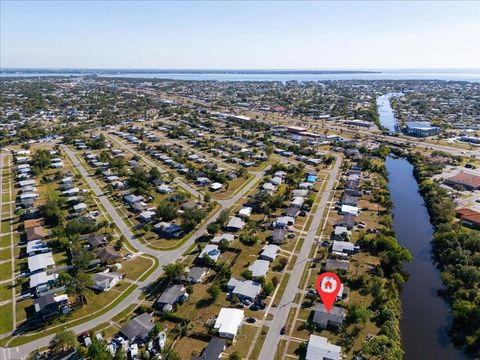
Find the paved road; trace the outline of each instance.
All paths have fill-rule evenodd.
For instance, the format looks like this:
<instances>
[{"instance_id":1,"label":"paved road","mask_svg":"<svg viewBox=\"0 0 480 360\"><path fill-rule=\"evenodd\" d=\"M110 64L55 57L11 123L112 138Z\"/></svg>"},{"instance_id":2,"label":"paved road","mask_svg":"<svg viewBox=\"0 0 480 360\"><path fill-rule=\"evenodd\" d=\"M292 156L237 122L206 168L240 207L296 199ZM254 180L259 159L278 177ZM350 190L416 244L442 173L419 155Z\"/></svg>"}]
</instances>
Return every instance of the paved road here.
<instances>
[{"instance_id":1,"label":"paved road","mask_svg":"<svg viewBox=\"0 0 480 360\"><path fill-rule=\"evenodd\" d=\"M224 208L229 208L235 204L243 195L251 189L253 185L261 179L265 173L271 166L267 166L264 170L250 173L254 175L254 177L243 189L239 191L229 198L221 200L215 200ZM153 160L136 149L135 145L121 141L115 136L110 134L106 134L109 138L117 143L121 148L130 152L131 154L139 156L146 164L152 167L156 167L162 173L168 172L157 164ZM201 198L202 194L195 189L189 184L184 181L179 177L175 177L174 182L187 190L195 196Z\"/></svg>"},{"instance_id":2,"label":"paved road","mask_svg":"<svg viewBox=\"0 0 480 360\"><path fill-rule=\"evenodd\" d=\"M280 332L282 327L286 324L287 318L291 308L294 303L294 299L299 289L298 287L300 283L304 267L308 264L310 251L314 245L317 230L321 223L324 211L328 204L329 198L333 189L341 164L341 157L335 154L336 160L335 165L329 172L330 176L325 191L322 195L316 211L302 247L300 251L295 265L290 274L289 280L271 323L258 359L267 360L273 360L276 355L276 350L281 338Z\"/></svg>"},{"instance_id":3,"label":"paved road","mask_svg":"<svg viewBox=\"0 0 480 360\"><path fill-rule=\"evenodd\" d=\"M163 265L175 262L194 243L196 239L204 234L209 223L216 220L220 212L219 211L206 223L198 229L195 232L180 248L170 251L159 251L150 248L136 239L131 231L107 198L100 189L71 149L66 146L63 146L64 151L69 157L73 164L85 179L97 197L115 222L117 227L136 249L144 253L154 256L159 259L160 264L146 280L139 283L138 287L122 301L116 306L105 313L91 320L67 329L74 331L77 334L87 331L97 326L102 323L110 321L113 317L137 301L142 294L143 290L158 279L163 273ZM19 360L24 358L33 351L48 345L54 335L49 335L18 347L10 348L0 348L0 360ZM220 201L223 208L228 208L232 206L258 182L265 172L259 172L254 174L255 178L246 185L242 190L229 199Z\"/></svg>"},{"instance_id":4,"label":"paved road","mask_svg":"<svg viewBox=\"0 0 480 360\"><path fill-rule=\"evenodd\" d=\"M155 167L163 174L167 173L167 171L154 162L151 158L136 150L136 145L121 140L115 136L110 134L107 134L108 137L119 145L123 149L131 153L131 154L139 156L146 164L152 167ZM198 198L203 198L202 194L194 188L189 184L182 180L181 178L175 177L173 181L182 187L193 195Z\"/></svg>"}]
</instances>

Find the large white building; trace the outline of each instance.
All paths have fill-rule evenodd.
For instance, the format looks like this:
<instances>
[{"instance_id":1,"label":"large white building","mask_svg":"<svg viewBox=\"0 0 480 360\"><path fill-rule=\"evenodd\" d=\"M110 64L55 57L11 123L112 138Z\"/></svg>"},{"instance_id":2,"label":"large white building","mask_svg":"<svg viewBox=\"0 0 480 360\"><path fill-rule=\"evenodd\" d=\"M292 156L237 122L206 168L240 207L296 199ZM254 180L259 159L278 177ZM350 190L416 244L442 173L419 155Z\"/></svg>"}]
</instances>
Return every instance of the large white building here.
<instances>
[{"instance_id":1,"label":"large white building","mask_svg":"<svg viewBox=\"0 0 480 360\"><path fill-rule=\"evenodd\" d=\"M234 339L238 331L243 323L244 315L244 311L239 309L223 308L222 307L214 325L214 329L218 331L219 336L231 339Z\"/></svg>"}]
</instances>

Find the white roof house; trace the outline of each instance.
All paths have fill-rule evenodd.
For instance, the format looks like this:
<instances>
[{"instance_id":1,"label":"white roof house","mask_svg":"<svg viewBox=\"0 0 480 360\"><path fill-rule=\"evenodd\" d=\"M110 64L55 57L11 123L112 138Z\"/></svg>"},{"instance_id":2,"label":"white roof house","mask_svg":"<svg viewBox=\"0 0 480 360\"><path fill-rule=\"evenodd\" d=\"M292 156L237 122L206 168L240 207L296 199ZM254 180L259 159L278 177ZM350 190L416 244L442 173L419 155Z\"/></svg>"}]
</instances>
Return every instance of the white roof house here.
<instances>
[{"instance_id":1,"label":"white roof house","mask_svg":"<svg viewBox=\"0 0 480 360\"><path fill-rule=\"evenodd\" d=\"M23 193L20 195L20 199L22 200L27 199L31 199L29 198L35 199L39 197L39 194L34 192L25 192L27 193Z\"/></svg>"},{"instance_id":2,"label":"white roof house","mask_svg":"<svg viewBox=\"0 0 480 360\"><path fill-rule=\"evenodd\" d=\"M29 179L31 180L25 180L19 181L19 186L21 187L30 186L34 186L36 185L36 181L33 179Z\"/></svg>"},{"instance_id":3,"label":"white roof house","mask_svg":"<svg viewBox=\"0 0 480 360\"><path fill-rule=\"evenodd\" d=\"M47 284L52 283L58 278L58 274L57 273L47 274L44 270L43 272L39 272L31 275L29 280L30 288L33 289Z\"/></svg>"},{"instance_id":4,"label":"white roof house","mask_svg":"<svg viewBox=\"0 0 480 360\"><path fill-rule=\"evenodd\" d=\"M276 189L275 185L271 184L273 183L267 182L262 185L262 189L269 192L274 192Z\"/></svg>"},{"instance_id":5,"label":"white roof house","mask_svg":"<svg viewBox=\"0 0 480 360\"><path fill-rule=\"evenodd\" d=\"M346 205L342 205L340 213L343 214L350 214L356 216L359 214L359 208L354 206Z\"/></svg>"},{"instance_id":6,"label":"white roof house","mask_svg":"<svg viewBox=\"0 0 480 360\"><path fill-rule=\"evenodd\" d=\"M224 239L228 241L229 243L234 240L234 236L233 234L225 233L224 234L218 235L213 238L210 242L210 243L215 244L219 244L222 239Z\"/></svg>"},{"instance_id":7,"label":"white roof house","mask_svg":"<svg viewBox=\"0 0 480 360\"><path fill-rule=\"evenodd\" d=\"M292 207L296 207L300 208L302 207L304 202L304 198L302 197L294 197L292 201L291 200L291 205Z\"/></svg>"},{"instance_id":8,"label":"white roof house","mask_svg":"<svg viewBox=\"0 0 480 360\"><path fill-rule=\"evenodd\" d=\"M309 182L303 182L298 185L299 190L300 189L311 189L313 188L313 184Z\"/></svg>"},{"instance_id":9,"label":"white roof house","mask_svg":"<svg viewBox=\"0 0 480 360\"><path fill-rule=\"evenodd\" d=\"M341 360L341 347L333 344L329 343L327 338L315 335L310 335L307 348L307 352L305 360Z\"/></svg>"},{"instance_id":10,"label":"white roof house","mask_svg":"<svg viewBox=\"0 0 480 360\"><path fill-rule=\"evenodd\" d=\"M269 269L270 262L266 260L261 260L257 259L248 269L252 272L252 277L255 278L265 276Z\"/></svg>"},{"instance_id":11,"label":"white roof house","mask_svg":"<svg viewBox=\"0 0 480 360\"><path fill-rule=\"evenodd\" d=\"M216 320L214 325L214 329L218 331L219 336L231 339L234 339L239 329L242 325L244 317L244 311L239 309L222 308L219 313Z\"/></svg>"},{"instance_id":12,"label":"white roof house","mask_svg":"<svg viewBox=\"0 0 480 360\"><path fill-rule=\"evenodd\" d=\"M95 274L94 280L94 284L92 287L101 291L107 291L111 289L119 282L122 277L122 275L118 273L114 272L110 273L111 272L101 272L103 273L99 273Z\"/></svg>"},{"instance_id":13,"label":"white roof house","mask_svg":"<svg viewBox=\"0 0 480 360\"><path fill-rule=\"evenodd\" d=\"M308 190L304 189L297 189L292 191L292 196L295 197L307 197L308 195Z\"/></svg>"},{"instance_id":14,"label":"white roof house","mask_svg":"<svg viewBox=\"0 0 480 360\"><path fill-rule=\"evenodd\" d=\"M74 204L73 208L75 212L79 212L83 211L87 209L87 205L84 203L79 203L75 205Z\"/></svg>"},{"instance_id":15,"label":"white roof house","mask_svg":"<svg viewBox=\"0 0 480 360\"><path fill-rule=\"evenodd\" d=\"M274 185L278 185L282 184L282 178L280 177L275 177L271 179L271 183Z\"/></svg>"},{"instance_id":16,"label":"white roof house","mask_svg":"<svg viewBox=\"0 0 480 360\"><path fill-rule=\"evenodd\" d=\"M243 222L241 218L237 217L232 217L229 221L226 227L228 228L226 229L230 229L234 231L241 230L245 226L245 222Z\"/></svg>"},{"instance_id":17,"label":"white roof house","mask_svg":"<svg viewBox=\"0 0 480 360\"><path fill-rule=\"evenodd\" d=\"M335 240L334 242L333 240L332 251L333 253L339 255L345 255L353 253L357 251L358 251L359 247L354 245L355 244L345 241L339 241Z\"/></svg>"},{"instance_id":18,"label":"white roof house","mask_svg":"<svg viewBox=\"0 0 480 360\"><path fill-rule=\"evenodd\" d=\"M144 222L147 222L151 220L155 215L156 214L155 211L152 211L148 210L139 214L140 220Z\"/></svg>"},{"instance_id":19,"label":"white roof house","mask_svg":"<svg viewBox=\"0 0 480 360\"><path fill-rule=\"evenodd\" d=\"M50 266L56 265L55 264L52 252L47 252L49 253L43 253L36 255L28 257L28 266L29 270L31 273L35 272L39 270L45 270Z\"/></svg>"},{"instance_id":20,"label":"white roof house","mask_svg":"<svg viewBox=\"0 0 480 360\"><path fill-rule=\"evenodd\" d=\"M64 166L63 162L61 161L57 162L55 162L51 164L51 167L54 168L63 168Z\"/></svg>"},{"instance_id":21,"label":"white roof house","mask_svg":"<svg viewBox=\"0 0 480 360\"><path fill-rule=\"evenodd\" d=\"M215 182L210 185L210 190L215 191L216 191L220 190L223 186L222 184L218 182Z\"/></svg>"},{"instance_id":22,"label":"white roof house","mask_svg":"<svg viewBox=\"0 0 480 360\"><path fill-rule=\"evenodd\" d=\"M63 190L63 195L68 195L66 196L74 195L78 193L79 193L80 189L77 187L71 189L64 191Z\"/></svg>"},{"instance_id":23,"label":"white roof house","mask_svg":"<svg viewBox=\"0 0 480 360\"><path fill-rule=\"evenodd\" d=\"M198 257L200 258L204 258L206 254L207 255L213 260L216 262L218 259L221 253L220 252L217 245L211 244L207 244Z\"/></svg>"},{"instance_id":24,"label":"white roof house","mask_svg":"<svg viewBox=\"0 0 480 360\"><path fill-rule=\"evenodd\" d=\"M170 187L164 184L161 185L157 187L157 191L162 194L167 194L173 192L173 189Z\"/></svg>"},{"instance_id":25,"label":"white roof house","mask_svg":"<svg viewBox=\"0 0 480 360\"><path fill-rule=\"evenodd\" d=\"M292 225L295 223L295 219L293 217L289 216L280 216L275 220L274 225L275 228L284 228L288 226Z\"/></svg>"},{"instance_id":26,"label":"white roof house","mask_svg":"<svg viewBox=\"0 0 480 360\"><path fill-rule=\"evenodd\" d=\"M252 211L252 207L241 207L243 208L239 210L238 215L240 217L245 218L249 218L251 215Z\"/></svg>"},{"instance_id":27,"label":"white roof house","mask_svg":"<svg viewBox=\"0 0 480 360\"><path fill-rule=\"evenodd\" d=\"M279 246L271 244L270 244L263 246L260 256L260 258L268 261L274 261L280 248Z\"/></svg>"},{"instance_id":28,"label":"white roof house","mask_svg":"<svg viewBox=\"0 0 480 360\"><path fill-rule=\"evenodd\" d=\"M119 180L119 177L115 175L110 175L112 176L107 176L106 179L108 182L114 182Z\"/></svg>"},{"instance_id":29,"label":"white roof house","mask_svg":"<svg viewBox=\"0 0 480 360\"><path fill-rule=\"evenodd\" d=\"M27 255L31 256L38 252L48 252L49 248L47 244L43 241L39 239L27 242L27 249L26 251Z\"/></svg>"}]
</instances>

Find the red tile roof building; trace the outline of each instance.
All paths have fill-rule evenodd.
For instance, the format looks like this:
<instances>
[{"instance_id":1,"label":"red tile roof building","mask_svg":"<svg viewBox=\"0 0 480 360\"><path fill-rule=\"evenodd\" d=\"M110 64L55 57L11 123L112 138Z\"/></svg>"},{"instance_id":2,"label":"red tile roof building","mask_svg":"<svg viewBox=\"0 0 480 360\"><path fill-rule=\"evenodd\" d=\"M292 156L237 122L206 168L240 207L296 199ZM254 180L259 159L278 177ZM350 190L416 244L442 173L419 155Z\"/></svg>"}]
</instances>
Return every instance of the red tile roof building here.
<instances>
[{"instance_id":1,"label":"red tile roof building","mask_svg":"<svg viewBox=\"0 0 480 360\"><path fill-rule=\"evenodd\" d=\"M480 176L462 171L460 173L456 175L445 180L446 183L450 185L457 186L462 186L467 189L470 190L476 190L480 189Z\"/></svg>"}]
</instances>

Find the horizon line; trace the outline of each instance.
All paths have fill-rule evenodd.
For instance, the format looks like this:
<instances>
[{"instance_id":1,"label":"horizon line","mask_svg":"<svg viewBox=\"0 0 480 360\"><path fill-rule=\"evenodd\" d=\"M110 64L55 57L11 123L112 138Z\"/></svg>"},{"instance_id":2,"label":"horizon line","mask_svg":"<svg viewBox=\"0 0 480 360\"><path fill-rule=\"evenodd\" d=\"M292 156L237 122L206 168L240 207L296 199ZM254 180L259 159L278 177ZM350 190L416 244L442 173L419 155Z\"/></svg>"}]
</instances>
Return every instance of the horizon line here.
<instances>
[{"instance_id":1,"label":"horizon line","mask_svg":"<svg viewBox=\"0 0 480 360\"><path fill-rule=\"evenodd\" d=\"M359 68L355 67L347 68L234 68L212 67L204 67L206 68L198 67L182 67L184 68L166 67L153 68L151 67L0 67L0 71L5 70L150 70L159 71L163 70L174 71L213 71L211 70L222 71L374 71L397 70L475 70L480 71L480 67L406 67L398 68L394 67L380 68Z\"/></svg>"}]
</instances>

